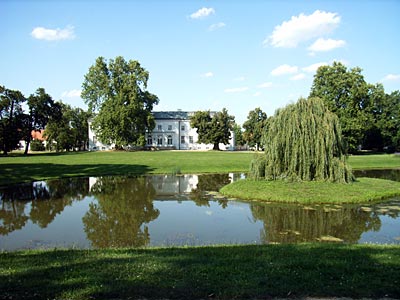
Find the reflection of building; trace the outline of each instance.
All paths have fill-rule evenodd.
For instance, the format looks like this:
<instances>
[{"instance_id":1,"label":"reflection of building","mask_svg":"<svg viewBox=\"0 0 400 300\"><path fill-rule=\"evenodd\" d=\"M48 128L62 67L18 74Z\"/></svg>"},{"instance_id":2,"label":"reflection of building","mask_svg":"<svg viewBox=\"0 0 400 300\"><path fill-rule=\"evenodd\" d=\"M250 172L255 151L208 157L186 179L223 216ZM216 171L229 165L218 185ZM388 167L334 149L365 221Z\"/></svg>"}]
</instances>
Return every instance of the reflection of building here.
<instances>
[{"instance_id":1,"label":"reflection of building","mask_svg":"<svg viewBox=\"0 0 400 300\"><path fill-rule=\"evenodd\" d=\"M155 190L157 196L165 197L172 196L180 194L186 194L190 193L194 189L196 189L198 182L198 175L182 175L178 176L168 175L154 175L156 176L151 176L152 180L151 181Z\"/></svg>"},{"instance_id":2,"label":"reflection of building","mask_svg":"<svg viewBox=\"0 0 400 300\"><path fill-rule=\"evenodd\" d=\"M190 118L193 114L193 112L176 111L161 111L157 112L153 112L153 117L154 115L156 125L152 132L148 132L146 136L146 145L148 148L161 149L192 150L211 150L214 146L211 144L202 144L198 143L198 135L195 128L190 128ZM109 150L113 148L113 145L108 145L100 143L97 139L94 132L91 130L90 121L89 124L89 150ZM220 144L219 146L221 150L234 150L235 145L233 132L231 132L232 139L231 137L229 145Z\"/></svg>"}]
</instances>

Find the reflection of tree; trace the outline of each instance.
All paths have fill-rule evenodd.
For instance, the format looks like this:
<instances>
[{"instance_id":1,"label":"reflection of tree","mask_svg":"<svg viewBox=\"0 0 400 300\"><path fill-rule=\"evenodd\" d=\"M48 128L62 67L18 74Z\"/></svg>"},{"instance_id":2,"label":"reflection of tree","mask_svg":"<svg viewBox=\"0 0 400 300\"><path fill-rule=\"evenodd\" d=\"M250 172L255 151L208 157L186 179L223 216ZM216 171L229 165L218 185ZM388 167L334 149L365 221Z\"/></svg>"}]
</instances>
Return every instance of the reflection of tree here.
<instances>
[{"instance_id":1,"label":"reflection of tree","mask_svg":"<svg viewBox=\"0 0 400 300\"><path fill-rule=\"evenodd\" d=\"M46 197L38 197L33 199L32 203L32 207L30 215L32 222L37 224L42 228L46 228L55 218L59 214L64 210L66 206L70 206L74 201L83 199L88 194L88 178L65 178L67 179L55 180L51 180L47 181L47 189L44 189L47 193Z\"/></svg>"},{"instance_id":2,"label":"reflection of tree","mask_svg":"<svg viewBox=\"0 0 400 300\"><path fill-rule=\"evenodd\" d=\"M18 230L24 227L29 217L25 215L25 209L26 201L12 201L1 199L0 216L0 235L6 235L11 232Z\"/></svg>"},{"instance_id":3,"label":"reflection of tree","mask_svg":"<svg viewBox=\"0 0 400 300\"><path fill-rule=\"evenodd\" d=\"M266 243L276 242L280 243L297 242L311 242L323 236L330 236L339 238L346 242L355 243L360 239L362 233L371 230L380 230L381 223L378 214L371 211L367 212L355 207L348 206L342 207L327 206L319 205L321 206L306 207L299 205L279 205L271 204L269 205L253 203L251 208L254 218L264 222L264 229L261 235L261 239Z\"/></svg>"},{"instance_id":4,"label":"reflection of tree","mask_svg":"<svg viewBox=\"0 0 400 300\"><path fill-rule=\"evenodd\" d=\"M209 206L210 196L206 193L211 191L218 192L220 188L230 183L231 181L229 174L204 174L202 175L198 175L198 183L196 189L193 189L190 194L190 198L199 206ZM218 202L225 209L227 205L227 200L220 199Z\"/></svg>"},{"instance_id":5,"label":"reflection of tree","mask_svg":"<svg viewBox=\"0 0 400 300\"><path fill-rule=\"evenodd\" d=\"M88 178L68 178L70 179L54 180L46 182L35 182L20 184L15 186L5 187L0 190L0 224L0 235L5 235L16 230L18 230L25 226L26 222L30 219L34 223L38 224L41 228L45 228L54 220L55 216L63 211L66 206L71 204L75 199L81 199L87 195L88 187ZM31 201L31 212L27 215L25 211L26 205Z\"/></svg>"},{"instance_id":6,"label":"reflection of tree","mask_svg":"<svg viewBox=\"0 0 400 300\"><path fill-rule=\"evenodd\" d=\"M147 226L142 227L142 225L156 219L159 215L159 211L153 207L153 201L155 194L154 188L150 180L146 177L136 178L114 177L99 178L92 188L92 193L96 196L98 203L91 203L88 211L83 218L84 228L88 238L94 247L102 248L105 247L136 247L148 245L150 238Z\"/></svg>"}]
</instances>

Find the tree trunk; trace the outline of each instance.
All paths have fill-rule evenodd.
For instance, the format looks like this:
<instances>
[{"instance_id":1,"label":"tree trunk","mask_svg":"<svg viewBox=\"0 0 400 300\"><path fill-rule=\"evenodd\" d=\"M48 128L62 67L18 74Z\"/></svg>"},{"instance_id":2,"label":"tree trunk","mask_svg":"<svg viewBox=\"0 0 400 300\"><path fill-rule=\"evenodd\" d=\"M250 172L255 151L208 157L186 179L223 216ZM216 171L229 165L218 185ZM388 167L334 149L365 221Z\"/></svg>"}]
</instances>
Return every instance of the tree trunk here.
<instances>
[{"instance_id":1,"label":"tree trunk","mask_svg":"<svg viewBox=\"0 0 400 300\"><path fill-rule=\"evenodd\" d=\"M31 141L31 138L30 137L26 139L25 142L26 143L25 148L24 155L27 155L28 153L29 146Z\"/></svg>"},{"instance_id":2,"label":"tree trunk","mask_svg":"<svg viewBox=\"0 0 400 300\"><path fill-rule=\"evenodd\" d=\"M218 152L220 150L219 145L219 143L214 143L213 150L217 150Z\"/></svg>"}]
</instances>

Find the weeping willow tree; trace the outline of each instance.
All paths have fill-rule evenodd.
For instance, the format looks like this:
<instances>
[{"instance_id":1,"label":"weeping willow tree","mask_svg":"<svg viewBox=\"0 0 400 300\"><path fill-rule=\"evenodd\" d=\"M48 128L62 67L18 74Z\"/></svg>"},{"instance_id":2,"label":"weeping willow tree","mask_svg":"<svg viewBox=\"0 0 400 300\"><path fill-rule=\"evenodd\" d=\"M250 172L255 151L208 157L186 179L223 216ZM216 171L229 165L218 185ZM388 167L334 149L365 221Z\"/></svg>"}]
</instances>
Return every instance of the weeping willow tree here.
<instances>
[{"instance_id":1,"label":"weeping willow tree","mask_svg":"<svg viewBox=\"0 0 400 300\"><path fill-rule=\"evenodd\" d=\"M354 180L350 167L346 163L345 149L338 117L327 109L320 98L302 99L297 102L277 111L274 116L270 119L268 128L264 135L265 154L254 159L251 166L251 174L258 179L276 180L280 179L292 181L324 181L348 183Z\"/></svg>"}]
</instances>

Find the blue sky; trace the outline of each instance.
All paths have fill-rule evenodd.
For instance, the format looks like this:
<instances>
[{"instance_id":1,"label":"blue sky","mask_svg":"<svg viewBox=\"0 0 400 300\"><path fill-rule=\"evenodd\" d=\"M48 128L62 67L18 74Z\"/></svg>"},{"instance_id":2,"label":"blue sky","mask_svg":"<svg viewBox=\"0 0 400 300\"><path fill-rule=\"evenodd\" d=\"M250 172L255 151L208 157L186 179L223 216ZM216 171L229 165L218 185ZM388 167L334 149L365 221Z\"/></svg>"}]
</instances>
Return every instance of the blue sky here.
<instances>
[{"instance_id":1,"label":"blue sky","mask_svg":"<svg viewBox=\"0 0 400 300\"><path fill-rule=\"evenodd\" d=\"M360 67L367 82L383 84L387 93L400 89L400 60L399 56L400 36L400 0L313 1L260 1L211 1L164 1L160 0L116 1L73 0L69 1L43 1L1 0L0 5L0 35L1 39L0 72L0 85L19 90L28 96L41 86L56 100L61 100L74 106L87 107L79 96L85 74L98 56L110 59L120 55L127 60L138 60L150 74L148 90L159 97L160 103L154 110L220 110L225 107L240 125L246 120L249 111L259 107L270 116L275 110L308 95L316 68L320 65L340 61L350 67Z\"/></svg>"}]
</instances>

